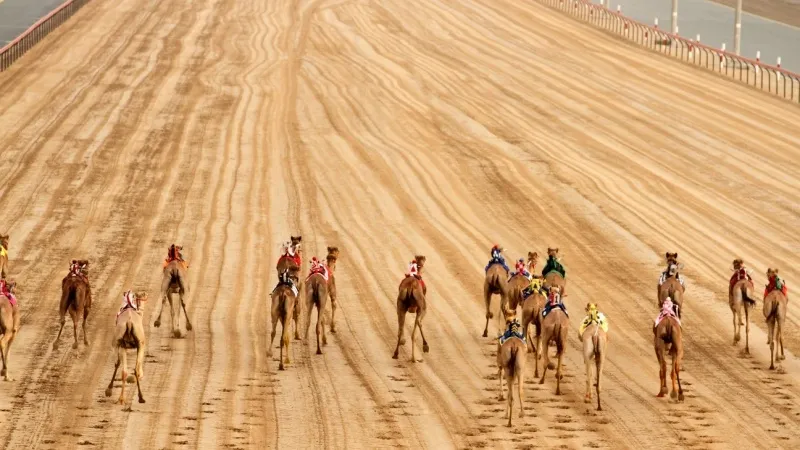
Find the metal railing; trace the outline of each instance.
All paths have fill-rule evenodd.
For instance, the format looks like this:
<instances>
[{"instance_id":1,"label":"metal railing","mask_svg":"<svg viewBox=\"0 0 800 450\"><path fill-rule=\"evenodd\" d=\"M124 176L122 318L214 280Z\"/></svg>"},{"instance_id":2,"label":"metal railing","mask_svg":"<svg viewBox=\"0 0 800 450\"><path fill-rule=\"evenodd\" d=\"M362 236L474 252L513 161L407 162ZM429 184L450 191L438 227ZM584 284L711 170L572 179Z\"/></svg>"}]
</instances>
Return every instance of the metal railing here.
<instances>
[{"instance_id":1,"label":"metal railing","mask_svg":"<svg viewBox=\"0 0 800 450\"><path fill-rule=\"evenodd\" d=\"M68 0L45 16L30 27L23 33L0 50L0 72L4 71L23 55L52 31L62 24L90 0Z\"/></svg>"},{"instance_id":2,"label":"metal railing","mask_svg":"<svg viewBox=\"0 0 800 450\"><path fill-rule=\"evenodd\" d=\"M699 66L794 102L800 102L800 75L783 69L707 46L693 40L684 38L628 18L619 12L612 11L602 5L595 4L585 0L535 0L539 2L572 15L597 27L621 36L638 44L694 65Z\"/></svg>"}]
</instances>

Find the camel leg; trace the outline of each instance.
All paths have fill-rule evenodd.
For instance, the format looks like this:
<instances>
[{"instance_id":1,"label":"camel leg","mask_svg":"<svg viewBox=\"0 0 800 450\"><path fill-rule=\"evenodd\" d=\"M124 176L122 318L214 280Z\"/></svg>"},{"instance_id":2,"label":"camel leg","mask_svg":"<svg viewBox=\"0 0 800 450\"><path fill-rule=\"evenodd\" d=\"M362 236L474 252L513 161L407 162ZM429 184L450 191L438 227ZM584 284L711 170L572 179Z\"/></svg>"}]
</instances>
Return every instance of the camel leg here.
<instances>
[{"instance_id":1,"label":"camel leg","mask_svg":"<svg viewBox=\"0 0 800 450\"><path fill-rule=\"evenodd\" d=\"M121 360L120 358L119 351L118 349L117 356L117 360L114 367L114 370L112 375L111 380L105 392L105 397L110 397L112 394L113 384L118 370L121 364ZM125 382L124 380L123 383Z\"/></svg>"},{"instance_id":2,"label":"camel leg","mask_svg":"<svg viewBox=\"0 0 800 450\"><path fill-rule=\"evenodd\" d=\"M485 328L483 332L483 337L488 337L488 327L489 321L493 316L490 310L491 300L492 295L489 288L488 284L484 284L484 294L486 309L486 323Z\"/></svg>"},{"instance_id":3,"label":"camel leg","mask_svg":"<svg viewBox=\"0 0 800 450\"><path fill-rule=\"evenodd\" d=\"M77 313L70 310L70 315L73 321L74 335L74 342L72 347L73 349L77 349L79 345L78 342L78 317Z\"/></svg>"},{"instance_id":4,"label":"camel leg","mask_svg":"<svg viewBox=\"0 0 800 450\"><path fill-rule=\"evenodd\" d=\"M138 399L139 403L146 403L142 393L140 385L140 380L143 375L143 367L145 351L144 346L140 342L137 351L137 359L135 369L135 374L137 386L138 395Z\"/></svg>"},{"instance_id":5,"label":"camel leg","mask_svg":"<svg viewBox=\"0 0 800 450\"><path fill-rule=\"evenodd\" d=\"M671 396L674 400L675 396L675 382L677 379L678 395L678 401L682 402L684 401L684 397L680 380L679 373L681 368L680 365L683 355L682 341L678 341L677 343L673 343L672 352L673 356L672 379L673 383Z\"/></svg>"},{"instance_id":6,"label":"camel leg","mask_svg":"<svg viewBox=\"0 0 800 450\"><path fill-rule=\"evenodd\" d=\"M127 377L128 375L126 371L127 365L126 350L122 347L118 347L118 358L121 359L122 371L121 376L122 384L122 388L120 396L118 400L118 404L124 404L125 394L125 389L127 382Z\"/></svg>"},{"instance_id":7,"label":"camel leg","mask_svg":"<svg viewBox=\"0 0 800 450\"><path fill-rule=\"evenodd\" d=\"M292 320L294 324L294 340L302 340L299 333L301 327L300 320L300 316L302 312L300 307L295 306L292 316ZM297 306L297 301L302 297L298 296L296 300L296 304Z\"/></svg>"},{"instance_id":8,"label":"camel leg","mask_svg":"<svg viewBox=\"0 0 800 450\"><path fill-rule=\"evenodd\" d=\"M279 370L285 370L284 363L284 347L288 345L288 336L287 325L289 325L290 319L286 321L281 320L282 324L282 331L280 339L279 362Z\"/></svg>"},{"instance_id":9,"label":"camel leg","mask_svg":"<svg viewBox=\"0 0 800 450\"><path fill-rule=\"evenodd\" d=\"M506 375L506 383L508 392L507 393L507 415L508 421L507 426L510 427L512 426L513 404L513 386L514 382L513 377ZM514 362L512 359L511 363L513 364Z\"/></svg>"},{"instance_id":10,"label":"camel leg","mask_svg":"<svg viewBox=\"0 0 800 450\"><path fill-rule=\"evenodd\" d=\"M593 364L592 358L594 350L595 349L587 347L588 342L584 343L583 355L585 364L586 378L586 383L585 381L586 388L584 402L586 403L590 403L592 399L591 383L592 381L592 368Z\"/></svg>"},{"instance_id":11,"label":"camel leg","mask_svg":"<svg viewBox=\"0 0 800 450\"><path fill-rule=\"evenodd\" d=\"M540 357L538 349L542 347L541 323L534 320L534 324L536 331L535 337L536 343L534 347L535 371L534 377L539 377L539 367Z\"/></svg>"},{"instance_id":12,"label":"camel leg","mask_svg":"<svg viewBox=\"0 0 800 450\"><path fill-rule=\"evenodd\" d=\"M0 376L3 376L5 381L14 381L9 375L8 362L8 353L9 347L10 333L6 332L0 339L0 356L2 357L3 367L1 372L0 370Z\"/></svg>"},{"instance_id":13,"label":"camel leg","mask_svg":"<svg viewBox=\"0 0 800 450\"><path fill-rule=\"evenodd\" d=\"M180 300L182 309L185 317L186 323L186 329L187 331L191 331L193 327L188 316L188 314L186 310L186 305L184 299L184 295L182 292L180 295Z\"/></svg>"},{"instance_id":14,"label":"camel leg","mask_svg":"<svg viewBox=\"0 0 800 450\"><path fill-rule=\"evenodd\" d=\"M667 394L666 379L666 361L664 353L663 342L658 342L660 339L656 336L656 353L658 360L659 364L660 390L658 395L657 393L657 397L663 397Z\"/></svg>"},{"instance_id":15,"label":"camel leg","mask_svg":"<svg viewBox=\"0 0 800 450\"><path fill-rule=\"evenodd\" d=\"M739 322L740 324L739 312L734 309L733 316L733 322L734 332L733 345L736 345L740 340L740 327Z\"/></svg>"},{"instance_id":16,"label":"camel leg","mask_svg":"<svg viewBox=\"0 0 800 450\"><path fill-rule=\"evenodd\" d=\"M396 348L392 359L398 359L399 350L400 346L404 344L404 338L403 340L404 330L404 326L406 311L399 306L397 310L398 318L398 340Z\"/></svg>"},{"instance_id":17,"label":"camel leg","mask_svg":"<svg viewBox=\"0 0 800 450\"><path fill-rule=\"evenodd\" d=\"M499 394L498 398L499 402L504 400L503 381L503 373L504 371L503 364L499 362L498 367L499 390ZM499 355L501 351L501 347L499 344L498 346L498 353Z\"/></svg>"},{"instance_id":18,"label":"camel leg","mask_svg":"<svg viewBox=\"0 0 800 450\"><path fill-rule=\"evenodd\" d=\"M598 411L602 411L600 399L601 381L601 376L603 368L604 363L605 349L603 349L601 344L598 339L598 346L600 347L595 355L596 369L596 382L597 408Z\"/></svg>"},{"instance_id":19,"label":"camel leg","mask_svg":"<svg viewBox=\"0 0 800 450\"><path fill-rule=\"evenodd\" d=\"M518 365L515 368L515 376L517 377L518 385L518 397L520 404L520 410L519 417L522 418L525 416L524 407L524 396L523 392L524 376L524 368ZM524 354L521 358L525 358Z\"/></svg>"},{"instance_id":20,"label":"camel leg","mask_svg":"<svg viewBox=\"0 0 800 450\"><path fill-rule=\"evenodd\" d=\"M66 315L67 314L63 313L60 316L60 326L58 334L56 339L53 344L53 348L54 350L58 348L59 340L66 322Z\"/></svg>"},{"instance_id":21,"label":"camel leg","mask_svg":"<svg viewBox=\"0 0 800 450\"><path fill-rule=\"evenodd\" d=\"M422 325L422 321L426 314L426 309L418 309L416 319L417 325L419 329L419 332L423 342L423 353L429 353L429 346L427 341L425 338Z\"/></svg>"},{"instance_id":22,"label":"camel leg","mask_svg":"<svg viewBox=\"0 0 800 450\"><path fill-rule=\"evenodd\" d=\"M84 341L84 345L88 347L89 343L87 335L86 326L89 313L89 312L88 308L84 310L83 317L82 326Z\"/></svg>"},{"instance_id":23,"label":"camel leg","mask_svg":"<svg viewBox=\"0 0 800 450\"><path fill-rule=\"evenodd\" d=\"M179 301L173 300L172 295L169 296L170 309L172 318L173 338L181 338L182 334L180 328L181 311Z\"/></svg>"},{"instance_id":24,"label":"camel leg","mask_svg":"<svg viewBox=\"0 0 800 450\"><path fill-rule=\"evenodd\" d=\"M161 318L164 306L165 301L170 297L169 288L171 281L171 275L167 274L162 277L161 294L161 301L159 309L156 320L153 327L159 328L161 324Z\"/></svg>"},{"instance_id":25,"label":"camel leg","mask_svg":"<svg viewBox=\"0 0 800 450\"><path fill-rule=\"evenodd\" d=\"M561 395L560 386L560 382L563 377L562 370L562 361L563 357L564 349L560 341L557 345L558 349L557 360L556 376L557 384L556 395Z\"/></svg>"},{"instance_id":26,"label":"camel leg","mask_svg":"<svg viewBox=\"0 0 800 450\"><path fill-rule=\"evenodd\" d=\"M336 333L335 322L335 314L337 307L337 302L335 296L331 296L330 298L331 302L331 318L330 329L331 333Z\"/></svg>"},{"instance_id":27,"label":"camel leg","mask_svg":"<svg viewBox=\"0 0 800 450\"><path fill-rule=\"evenodd\" d=\"M285 349L285 356L283 356L282 363L289 364L291 363L290 352L290 330L292 318L293 316L294 308L291 308L291 310L287 312L285 321L283 325L283 329L282 344ZM283 347L280 352L283 354Z\"/></svg>"},{"instance_id":28,"label":"camel leg","mask_svg":"<svg viewBox=\"0 0 800 450\"><path fill-rule=\"evenodd\" d=\"M321 337L324 332L324 316L323 312L320 307L316 309L318 314L316 327L317 347L317 354L322 354L320 346ZM309 322L310 320L310 312L308 315Z\"/></svg>"},{"instance_id":29,"label":"camel leg","mask_svg":"<svg viewBox=\"0 0 800 450\"><path fill-rule=\"evenodd\" d=\"M303 300L306 302L305 308L306 322L305 321L306 327L304 333L303 340L307 341L310 328L310 323L312 314L314 307L313 293L313 289L309 289L307 292L307 298Z\"/></svg>"},{"instance_id":30,"label":"camel leg","mask_svg":"<svg viewBox=\"0 0 800 450\"><path fill-rule=\"evenodd\" d=\"M278 317L274 314L272 316L272 329L270 343L267 350L267 356L271 358L273 350L274 339L276 335L277 327L279 321Z\"/></svg>"},{"instance_id":31,"label":"camel leg","mask_svg":"<svg viewBox=\"0 0 800 450\"><path fill-rule=\"evenodd\" d=\"M745 322L745 354L750 354L749 347L749 330L750 326L749 317L749 312L750 308L746 302L744 306Z\"/></svg>"},{"instance_id":32,"label":"camel leg","mask_svg":"<svg viewBox=\"0 0 800 450\"><path fill-rule=\"evenodd\" d=\"M768 324L768 341L770 348L771 359L771 363L769 369L774 370L775 368L774 363L775 349L775 345L774 341L773 334L775 330L775 319L771 319Z\"/></svg>"},{"instance_id":33,"label":"camel leg","mask_svg":"<svg viewBox=\"0 0 800 450\"><path fill-rule=\"evenodd\" d=\"M543 367L542 374L539 384L544 384L546 373L548 369L550 364L548 351L547 344L549 341L550 337L548 333L545 333L537 350L537 358L541 358L543 363ZM538 367L538 360L537 365Z\"/></svg>"},{"instance_id":34,"label":"camel leg","mask_svg":"<svg viewBox=\"0 0 800 450\"><path fill-rule=\"evenodd\" d=\"M415 341L416 331L419 326L419 309L415 317L414 326L412 327L411 340L411 362L413 363L417 362L415 356Z\"/></svg>"}]
</instances>

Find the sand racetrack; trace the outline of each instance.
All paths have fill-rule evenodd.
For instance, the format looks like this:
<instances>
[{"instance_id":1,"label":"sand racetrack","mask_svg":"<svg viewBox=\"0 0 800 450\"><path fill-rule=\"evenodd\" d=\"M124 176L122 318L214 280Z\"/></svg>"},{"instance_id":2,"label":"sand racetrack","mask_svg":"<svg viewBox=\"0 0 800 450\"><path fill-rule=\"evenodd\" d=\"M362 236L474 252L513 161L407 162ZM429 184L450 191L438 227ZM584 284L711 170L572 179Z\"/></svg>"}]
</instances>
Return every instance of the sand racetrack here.
<instances>
[{"instance_id":1,"label":"sand racetrack","mask_svg":"<svg viewBox=\"0 0 800 450\"><path fill-rule=\"evenodd\" d=\"M14 382L0 383L0 446L10 449L105 448L503 448L554 447L652 448L657 446L773 448L790 445L791 430L800 426L799 310L791 297L798 287L800 135L798 107L626 44L531 2L483 0L335 1L94 1L0 76L0 231L11 233L11 277L18 281L24 323L10 353ZM510 259L558 245L568 271L571 321L563 397L556 397L552 371L542 387L527 375L527 417L507 430L497 392L494 346L500 318L490 325L490 338L483 338L482 270L494 242L507 246ZM310 346L292 341L293 362L284 373L265 355L279 242L301 232L307 258L338 245L339 330L319 357ZM768 266L779 266L790 288L784 373L771 372L760 300L756 310L748 359L733 345L727 294L730 261L738 255L750 263L760 293ZM652 345L655 287L666 250L680 252L688 282L684 326L687 343L683 377L687 398L682 405L658 398L658 368ZM142 385L147 403L126 411L102 395L113 368L111 332L123 289L146 288L152 293L146 316L150 346ZM391 359L396 337L395 295L406 265L416 251L425 255L430 307L424 326L432 347L420 365L408 363L410 340L397 360ZM190 263L188 304L195 328L185 339L171 339L168 327L152 328L162 261L171 242L182 244ZM90 321L90 346L71 350L71 321L57 351L50 347L57 333L60 284L71 258L90 258L95 304ZM576 336L585 302L596 301L612 321L602 414L583 403L584 373Z\"/></svg>"}]
</instances>

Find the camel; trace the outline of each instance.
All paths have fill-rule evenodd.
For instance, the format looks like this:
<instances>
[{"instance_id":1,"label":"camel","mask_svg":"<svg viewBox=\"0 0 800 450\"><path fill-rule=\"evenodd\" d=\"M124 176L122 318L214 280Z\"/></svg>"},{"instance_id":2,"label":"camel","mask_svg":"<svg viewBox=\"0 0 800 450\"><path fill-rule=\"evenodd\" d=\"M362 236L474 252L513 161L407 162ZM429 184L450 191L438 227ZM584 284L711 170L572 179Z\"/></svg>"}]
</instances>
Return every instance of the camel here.
<instances>
[{"instance_id":1,"label":"camel","mask_svg":"<svg viewBox=\"0 0 800 450\"><path fill-rule=\"evenodd\" d=\"M282 253L277 263L276 268L279 276L287 269L290 276L294 281L295 285L299 290L299 297L303 298L303 285L300 281L300 275L302 262L301 255L302 236L290 236L290 240L282 245ZM295 327L294 340L301 340L299 332L301 327L300 322L302 305L302 302L294 306L293 315L293 319Z\"/></svg>"},{"instance_id":2,"label":"camel","mask_svg":"<svg viewBox=\"0 0 800 450\"><path fill-rule=\"evenodd\" d=\"M585 310L587 313L587 317L584 321L582 329L579 333L579 338L583 343L583 355L586 371L586 384L585 403L591 402L592 398L591 384L592 380L593 364L596 375L595 385L597 397L597 410L602 411L600 398L601 382L601 378L608 341L607 336L607 322L605 317L599 311L596 304L587 303Z\"/></svg>"},{"instance_id":3,"label":"camel","mask_svg":"<svg viewBox=\"0 0 800 450\"><path fill-rule=\"evenodd\" d=\"M154 325L156 328L160 327L164 304L169 301L173 334L174 338L181 338L182 334L180 328L181 308L186 320L186 328L187 332L192 330L192 325L189 319L184 298L184 294L188 292L188 275L187 277L188 263L183 259L181 251L184 247L173 244L168 248L168 256L164 262L161 290L161 301L159 311ZM172 294L178 294L181 303L173 302Z\"/></svg>"},{"instance_id":4,"label":"camel","mask_svg":"<svg viewBox=\"0 0 800 450\"><path fill-rule=\"evenodd\" d=\"M66 320L65 315L69 313L74 325L74 342L72 348L77 350L78 346L78 321L82 319L82 326L85 346L89 345L86 329L87 319L90 313L92 302L92 298L90 285L88 277L89 260L72 260L69 274L62 279L62 295L59 308L60 320L60 328L56 339L53 345L53 349L57 349Z\"/></svg>"},{"instance_id":5,"label":"camel","mask_svg":"<svg viewBox=\"0 0 800 450\"><path fill-rule=\"evenodd\" d=\"M9 263L8 260L8 256L9 234L0 235L0 279L6 279L8 272Z\"/></svg>"},{"instance_id":6,"label":"camel","mask_svg":"<svg viewBox=\"0 0 800 450\"><path fill-rule=\"evenodd\" d=\"M424 281L422 281L421 274L427 257L417 254L411 266L416 266L416 275L413 268L401 282L399 286L396 307L398 318L398 339L396 348L392 359L398 359L399 351L400 346L405 344L404 333L404 326L406 314L409 313L416 314L415 320L411 335L411 362L417 362L415 355L415 335L418 327L423 341L423 353L429 353L429 346L425 338L422 326L422 322L427 310L426 296L427 290Z\"/></svg>"},{"instance_id":7,"label":"camel","mask_svg":"<svg viewBox=\"0 0 800 450\"><path fill-rule=\"evenodd\" d=\"M668 296L672 301L675 307L675 311L679 319L682 315L683 295L685 291L685 288L678 278L679 265L675 262L671 262L668 267L665 280L659 287L658 294L658 305L659 309Z\"/></svg>"},{"instance_id":8,"label":"camel","mask_svg":"<svg viewBox=\"0 0 800 450\"><path fill-rule=\"evenodd\" d=\"M272 320L272 330L270 343L267 353L268 358L272 356L272 347L276 333L279 321L283 329L280 344L280 357L279 370L285 370L284 363L287 364L291 363L289 355L290 351L289 325L296 305L299 294L298 288L296 286L288 268L280 274L279 282L271 294L272 300L271 314ZM286 349L286 353L284 357L284 346Z\"/></svg>"},{"instance_id":9,"label":"camel","mask_svg":"<svg viewBox=\"0 0 800 450\"><path fill-rule=\"evenodd\" d=\"M567 295L565 291L566 283L565 277L562 274L555 270L548 270L551 266L551 260L560 263L559 248L547 248L548 260L544 269L543 272L548 271L542 274L545 280L544 286L548 288L556 285L560 290L561 296L566 297Z\"/></svg>"},{"instance_id":10,"label":"camel","mask_svg":"<svg viewBox=\"0 0 800 450\"><path fill-rule=\"evenodd\" d=\"M0 290L0 356L3 366L0 372L0 376L3 376L5 381L14 381L9 372L9 350L19 330L21 318L19 307L14 296L16 282L12 282L8 283L3 279L0 284L4 285ZM3 292L7 287L7 294Z\"/></svg>"},{"instance_id":11,"label":"camel","mask_svg":"<svg viewBox=\"0 0 800 450\"><path fill-rule=\"evenodd\" d=\"M782 330L787 315L788 297L779 289L775 289L768 292L764 299L763 311L768 327L768 343L770 347L771 356L770 371L775 369L774 360L784 360L785 358L783 347ZM768 278L771 279L778 274L778 269L768 269ZM779 344L780 355L777 354Z\"/></svg>"},{"instance_id":12,"label":"camel","mask_svg":"<svg viewBox=\"0 0 800 450\"><path fill-rule=\"evenodd\" d=\"M523 295L522 293L525 288L529 286L530 281L522 272L518 270L507 282L507 294L505 298L506 304L501 303L501 311L505 312L507 307L509 311L516 311L519 305L521 305L523 300ZM517 268L519 270L519 263Z\"/></svg>"},{"instance_id":13,"label":"camel","mask_svg":"<svg viewBox=\"0 0 800 450\"><path fill-rule=\"evenodd\" d=\"M671 306L662 306L662 312L663 318L653 327L655 352L659 362L660 368L660 390L657 397L664 397L667 392L666 376L667 372L666 354L667 350L672 356L672 368L671 372L672 388L670 396L674 400L676 396L676 379L677 381L677 399L682 402L684 398L679 376L683 354L682 330L679 319L669 314L664 314L663 308L671 308Z\"/></svg>"},{"instance_id":14,"label":"camel","mask_svg":"<svg viewBox=\"0 0 800 450\"><path fill-rule=\"evenodd\" d=\"M314 307L316 306L318 315L317 316L316 334L317 342L317 354L322 354L320 346L320 337L322 340L322 344L327 346L327 341L324 326L324 313L328 299L328 284L330 280L330 276L325 267L320 264L322 272L316 272L312 263L312 271L305 281L306 305L305 303L306 315L306 327L304 339L307 339L310 327L311 315ZM317 258L314 258L315 263Z\"/></svg>"},{"instance_id":15,"label":"camel","mask_svg":"<svg viewBox=\"0 0 800 450\"><path fill-rule=\"evenodd\" d=\"M144 375L143 368L145 354L146 338L143 322L143 307L148 298L147 292L141 291L135 294L129 291L124 294L125 298L124 306L119 312L115 321L115 330L112 344L117 356L111 380L105 392L105 397L111 397L113 385L118 369L122 366L121 379L122 383L120 396L118 400L119 404L125 404L125 388L127 383L133 381L127 372L127 350L136 349L137 353L134 376L137 386L139 403L145 403L141 388L140 382Z\"/></svg>"},{"instance_id":16,"label":"camel","mask_svg":"<svg viewBox=\"0 0 800 450\"><path fill-rule=\"evenodd\" d=\"M534 353L535 365L535 377L539 378L539 366L538 349L542 344L541 336L542 332L542 312L546 302L546 298L537 288L529 295L523 299L522 306L522 317L523 331L526 337L528 349L528 353ZM535 328L535 334L532 339L528 331L532 324Z\"/></svg>"},{"instance_id":17,"label":"camel","mask_svg":"<svg viewBox=\"0 0 800 450\"><path fill-rule=\"evenodd\" d=\"M511 311L506 311L506 329L517 335L509 337L504 341L498 338L497 353L498 377L500 385L499 394L499 401L504 400L503 395L503 376L504 370L508 393L507 391L508 399L506 413L508 420L507 426L512 427L513 403L513 393L512 389L515 382L518 384L518 396L520 404L519 418L524 417L524 398L523 393L524 373L526 358L525 351L526 345L524 341L517 336L523 336L523 331L513 312Z\"/></svg>"},{"instance_id":18,"label":"camel","mask_svg":"<svg viewBox=\"0 0 800 450\"><path fill-rule=\"evenodd\" d=\"M489 320L493 318L494 316L490 309L492 296L497 294L501 296L500 306L501 308L501 313L504 312L503 308L507 301L508 283L508 270L501 264L493 260L486 271L484 285L484 296L486 307L486 325L483 333L483 337L487 337ZM498 253L502 252L503 248L499 248Z\"/></svg>"},{"instance_id":19,"label":"camel","mask_svg":"<svg viewBox=\"0 0 800 450\"><path fill-rule=\"evenodd\" d=\"M330 327L331 333L336 333L334 318L335 318L335 313L338 305L337 302L335 278L335 269L339 254L339 250L338 247L327 247L326 265L328 270L329 277L328 284L328 293L331 304L331 320Z\"/></svg>"},{"instance_id":20,"label":"camel","mask_svg":"<svg viewBox=\"0 0 800 450\"><path fill-rule=\"evenodd\" d=\"M747 274L741 259L736 259L733 263L734 274L731 280L733 285L729 286L729 305L733 314L734 337L732 345L736 345L741 339L741 325L745 325L745 354L749 354L749 320L750 310L755 306L754 287L753 282Z\"/></svg>"},{"instance_id":21,"label":"camel","mask_svg":"<svg viewBox=\"0 0 800 450\"><path fill-rule=\"evenodd\" d=\"M542 331L541 344L538 348L537 357L542 357L544 363L542 376L539 383L543 385L548 369L556 369L556 376L557 384L556 395L561 395L560 386L560 382L562 378L562 361L564 352L566 349L569 326L569 320L565 312L558 307L554 307L542 320ZM548 345L551 341L555 341L556 347L557 367L550 362L548 353ZM560 288L557 286L553 286L549 289L560 295Z\"/></svg>"}]
</instances>

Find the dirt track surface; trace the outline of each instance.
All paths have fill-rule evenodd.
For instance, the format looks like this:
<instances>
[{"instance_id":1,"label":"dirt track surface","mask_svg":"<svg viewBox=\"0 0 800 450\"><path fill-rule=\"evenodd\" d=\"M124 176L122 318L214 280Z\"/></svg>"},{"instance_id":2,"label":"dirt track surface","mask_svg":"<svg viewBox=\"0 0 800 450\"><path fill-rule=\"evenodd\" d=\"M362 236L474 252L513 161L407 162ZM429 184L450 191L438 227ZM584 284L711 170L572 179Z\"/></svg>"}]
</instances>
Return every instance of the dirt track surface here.
<instances>
[{"instance_id":1,"label":"dirt track surface","mask_svg":"<svg viewBox=\"0 0 800 450\"><path fill-rule=\"evenodd\" d=\"M349 1L254 2L214 0L192 2L127 0L91 3L0 77L0 205L0 230L11 232L11 276L18 281L24 324L11 350L11 372L18 379L0 388L0 445L4 448L406 448L553 447L650 448L663 445L691 448L785 447L800 421L798 310L791 299L800 282L797 260L799 110L795 106L628 45L530 2L477 0L385 2ZM510 259L558 245L568 271L571 323L562 396L556 397L552 370L544 385L534 383L531 358L526 381L527 416L504 428L504 403L496 400L495 340L501 321L495 318L483 339L482 271L494 242L507 246ZM319 357L310 346L293 341L288 371L277 372L277 356L266 358L270 302L280 241L301 232L307 259L338 245L339 330ZM754 313L750 358L733 345L727 294L730 261L738 255L750 263L760 292L768 265L780 267L790 289L784 373L770 371L761 301ZM684 404L656 398L659 377L650 328L657 313L654 294L664 251L677 251L686 266ZM109 342L122 291L131 288L151 291L146 316L150 346L142 385L147 402L127 411L103 395L115 362ZM409 363L410 339L398 360L391 359L396 337L395 295L406 265L415 253L425 254L430 309L423 324L432 349L419 364ZM152 327L162 260L171 242L183 244L190 263L188 307L195 329L182 339L170 338L168 312L160 329ZM70 258L90 258L95 304L90 321L90 346L73 350L71 321L54 352L60 284ZM597 301L612 323L601 414L582 403L585 376L576 335L585 302Z\"/></svg>"}]
</instances>

